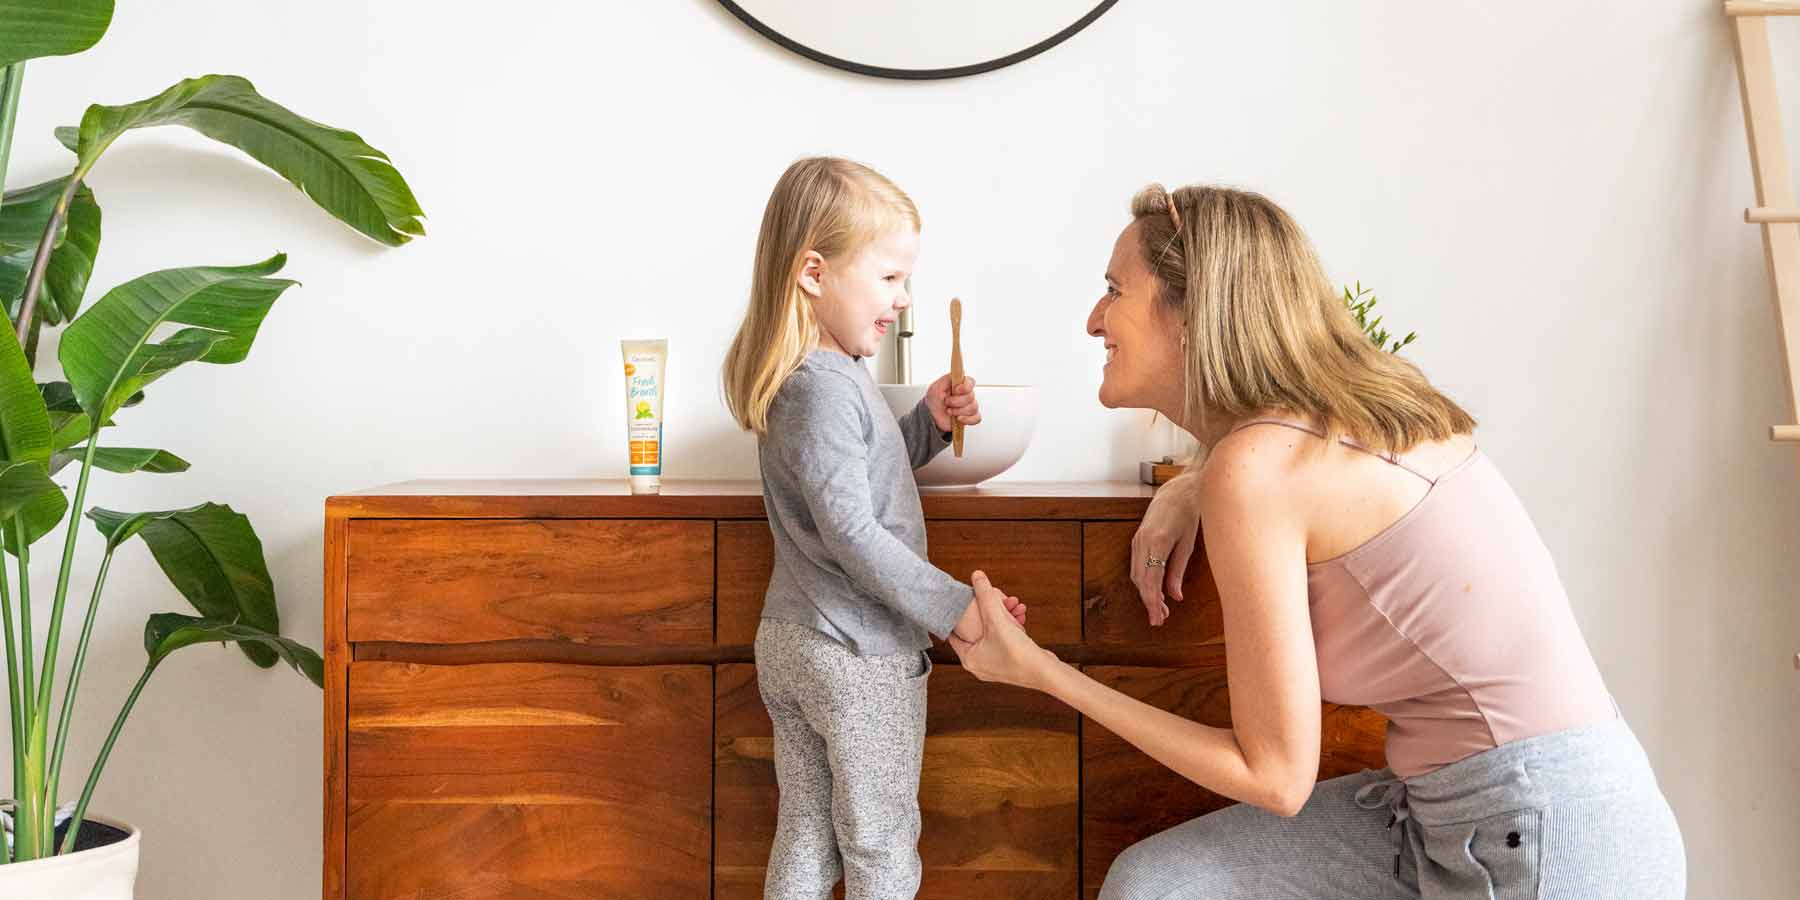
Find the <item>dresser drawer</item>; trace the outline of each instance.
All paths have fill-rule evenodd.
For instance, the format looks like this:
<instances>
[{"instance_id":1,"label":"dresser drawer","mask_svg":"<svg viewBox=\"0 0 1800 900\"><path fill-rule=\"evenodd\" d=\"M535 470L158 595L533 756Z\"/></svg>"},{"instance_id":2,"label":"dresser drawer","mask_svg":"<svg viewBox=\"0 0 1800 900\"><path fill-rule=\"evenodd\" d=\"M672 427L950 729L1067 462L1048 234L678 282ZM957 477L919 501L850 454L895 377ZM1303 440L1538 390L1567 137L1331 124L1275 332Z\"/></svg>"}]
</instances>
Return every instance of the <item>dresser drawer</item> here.
<instances>
[{"instance_id":1,"label":"dresser drawer","mask_svg":"<svg viewBox=\"0 0 1800 900\"><path fill-rule=\"evenodd\" d=\"M1147 659L1184 665L1206 660L1215 661L1224 641L1222 613L1217 591L1202 547L1197 547L1189 562L1183 584L1184 601L1169 600L1170 616L1163 625L1151 628L1141 596L1131 578L1131 543L1139 522L1089 522L1084 524L1083 545L1084 640L1090 647L1147 653Z\"/></svg>"},{"instance_id":2,"label":"dresser drawer","mask_svg":"<svg viewBox=\"0 0 1800 900\"><path fill-rule=\"evenodd\" d=\"M349 641L456 643L516 639L543 639L607 645L700 645L712 642L714 524L710 521L672 520L357 519L349 521L347 541L347 625Z\"/></svg>"},{"instance_id":3,"label":"dresser drawer","mask_svg":"<svg viewBox=\"0 0 1800 900\"><path fill-rule=\"evenodd\" d=\"M1028 603L1028 630L1040 644L1076 643L1081 639L1081 524L1050 521L927 521L928 555L931 563L964 583L977 567L986 572L994 584ZM745 646L753 642L773 562L773 540L765 521L731 521L718 523L718 644Z\"/></svg>"}]
</instances>

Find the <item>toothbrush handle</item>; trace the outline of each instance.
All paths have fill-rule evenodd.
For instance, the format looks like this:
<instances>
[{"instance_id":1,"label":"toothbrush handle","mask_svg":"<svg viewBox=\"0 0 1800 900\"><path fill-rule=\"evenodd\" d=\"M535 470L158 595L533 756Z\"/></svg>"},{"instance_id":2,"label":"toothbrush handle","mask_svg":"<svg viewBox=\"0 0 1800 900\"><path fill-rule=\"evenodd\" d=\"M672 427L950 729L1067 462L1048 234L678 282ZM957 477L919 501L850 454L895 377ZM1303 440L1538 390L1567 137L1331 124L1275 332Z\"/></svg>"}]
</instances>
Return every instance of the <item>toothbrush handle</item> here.
<instances>
[{"instance_id":1,"label":"toothbrush handle","mask_svg":"<svg viewBox=\"0 0 1800 900\"><path fill-rule=\"evenodd\" d=\"M961 303L960 299L953 299L951 310L952 339L950 385L952 389L961 384L964 378L963 360L960 344ZM953 453L956 458L962 458L964 448L964 424L959 420L953 419L952 431L953 437Z\"/></svg>"}]
</instances>

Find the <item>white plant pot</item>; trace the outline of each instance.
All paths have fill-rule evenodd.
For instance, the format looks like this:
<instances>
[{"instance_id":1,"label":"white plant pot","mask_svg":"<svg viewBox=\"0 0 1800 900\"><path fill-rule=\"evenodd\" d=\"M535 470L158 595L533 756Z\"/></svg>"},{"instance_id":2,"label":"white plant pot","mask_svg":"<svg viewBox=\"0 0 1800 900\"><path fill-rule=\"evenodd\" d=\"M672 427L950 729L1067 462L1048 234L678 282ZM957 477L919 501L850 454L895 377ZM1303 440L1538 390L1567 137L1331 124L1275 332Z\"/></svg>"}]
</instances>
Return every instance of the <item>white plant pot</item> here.
<instances>
[{"instance_id":1,"label":"white plant pot","mask_svg":"<svg viewBox=\"0 0 1800 900\"><path fill-rule=\"evenodd\" d=\"M0 898L41 900L133 900L135 879L139 862L140 832L128 824L98 816L89 816L87 820L98 822L128 832L125 839L105 846L44 859L0 865Z\"/></svg>"}]
</instances>

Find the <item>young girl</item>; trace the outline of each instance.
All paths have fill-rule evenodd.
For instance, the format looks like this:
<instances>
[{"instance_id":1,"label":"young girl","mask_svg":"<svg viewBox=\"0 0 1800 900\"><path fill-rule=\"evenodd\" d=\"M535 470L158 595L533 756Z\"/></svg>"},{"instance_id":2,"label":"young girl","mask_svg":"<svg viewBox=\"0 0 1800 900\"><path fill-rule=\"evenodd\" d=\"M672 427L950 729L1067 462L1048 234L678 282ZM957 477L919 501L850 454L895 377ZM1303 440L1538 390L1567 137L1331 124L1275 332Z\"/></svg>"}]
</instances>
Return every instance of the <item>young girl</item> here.
<instances>
[{"instance_id":1,"label":"young girl","mask_svg":"<svg viewBox=\"0 0 1800 900\"><path fill-rule=\"evenodd\" d=\"M759 688L774 727L774 755L780 793L779 818L763 895L774 900L823 900L842 875L848 900L913 898L920 882L918 785L924 739L930 635L978 640L983 627L970 588L926 562L926 534L913 472L949 445L954 421L973 426L981 421L971 379L938 378L915 409L894 419L863 364L910 299L904 287L918 253L920 220L913 202L889 180L867 167L839 158L807 158L788 167L769 198L758 239L749 307L723 367L727 406L741 426L757 434L765 506L774 540L774 567L755 644ZM1025 608L1011 597L1007 608L1022 625Z\"/></svg>"}]
</instances>

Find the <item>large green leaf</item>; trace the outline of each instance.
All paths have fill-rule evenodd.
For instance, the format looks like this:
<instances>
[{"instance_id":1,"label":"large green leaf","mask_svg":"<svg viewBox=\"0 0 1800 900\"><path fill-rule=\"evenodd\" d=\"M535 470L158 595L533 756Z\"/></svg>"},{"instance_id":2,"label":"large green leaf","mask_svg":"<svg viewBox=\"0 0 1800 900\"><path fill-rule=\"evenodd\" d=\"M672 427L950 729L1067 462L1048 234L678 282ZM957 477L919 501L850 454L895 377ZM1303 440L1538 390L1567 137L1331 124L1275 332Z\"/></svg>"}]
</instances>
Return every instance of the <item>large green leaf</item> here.
<instances>
[{"instance_id":1,"label":"large green leaf","mask_svg":"<svg viewBox=\"0 0 1800 900\"><path fill-rule=\"evenodd\" d=\"M78 186L50 257L36 308L47 324L58 325L77 314L91 274L101 238L102 213L92 193L85 184ZM36 250L57 201L69 180L65 177L8 193L0 210L0 298L4 299L9 318L16 319L18 306Z\"/></svg>"},{"instance_id":2,"label":"large green leaf","mask_svg":"<svg viewBox=\"0 0 1800 900\"><path fill-rule=\"evenodd\" d=\"M90 430L90 421L75 397L72 386L68 382L58 381L38 384L48 410L52 433L52 452L65 450L85 440ZM145 395L140 391L125 400L122 408L129 408L142 402ZM116 423L109 419L104 422L104 426L111 427Z\"/></svg>"},{"instance_id":3,"label":"large green leaf","mask_svg":"<svg viewBox=\"0 0 1800 900\"><path fill-rule=\"evenodd\" d=\"M393 247L424 233L421 210L407 183L384 154L354 134L303 117L259 95L249 81L236 76L210 75L183 81L152 98L122 106L89 106L75 135L59 130L57 138L73 145L80 160L77 171L84 174L112 142L129 129L170 124L182 125L239 149L295 184L322 208L357 231Z\"/></svg>"},{"instance_id":4,"label":"large green leaf","mask_svg":"<svg viewBox=\"0 0 1800 900\"><path fill-rule=\"evenodd\" d=\"M106 32L113 14L114 0L0 0L0 66L29 59L78 53L94 45Z\"/></svg>"},{"instance_id":5,"label":"large green leaf","mask_svg":"<svg viewBox=\"0 0 1800 900\"><path fill-rule=\"evenodd\" d=\"M265 562L261 543L248 519L224 505L209 503L185 509L128 514L96 508L87 513L107 539L109 552L134 536L141 536L172 583L202 615L210 619L245 624L273 634L280 633L272 579ZM255 664L267 668L275 663L275 651L249 642L242 647Z\"/></svg>"},{"instance_id":6,"label":"large green leaf","mask_svg":"<svg viewBox=\"0 0 1800 900\"><path fill-rule=\"evenodd\" d=\"M0 208L0 254L13 254L17 252L34 250L43 232L56 201L69 180L66 176L26 187L5 191L4 206Z\"/></svg>"},{"instance_id":7,"label":"large green leaf","mask_svg":"<svg viewBox=\"0 0 1800 900\"><path fill-rule=\"evenodd\" d=\"M62 411L80 413L82 409L72 387L66 380L38 383L38 388L43 396L46 407L52 412ZM139 404L144 398L144 394L140 391L130 397L124 402L123 407L128 408ZM109 421L108 426L114 424Z\"/></svg>"},{"instance_id":8,"label":"large green leaf","mask_svg":"<svg viewBox=\"0 0 1800 900\"><path fill-rule=\"evenodd\" d=\"M127 474L141 471L156 474L180 473L191 467L188 462L167 451L158 449L97 447L95 451L94 464L97 468L116 473ZM54 476L69 465L78 463L83 459L84 450L78 448L58 451L50 457L49 473Z\"/></svg>"},{"instance_id":9,"label":"large green leaf","mask_svg":"<svg viewBox=\"0 0 1800 900\"><path fill-rule=\"evenodd\" d=\"M27 546L50 533L67 512L68 502L61 490L51 481L44 467L50 456L54 437L45 399L36 383L15 335L7 327L5 336L0 336L0 455L0 463L33 465L34 469L8 469L9 477L16 479L10 486L14 498L2 504L7 507L0 515L0 548L17 556L19 548L13 530L4 526L16 514L23 523ZM43 472L42 480L32 477L35 472Z\"/></svg>"},{"instance_id":10,"label":"large green leaf","mask_svg":"<svg viewBox=\"0 0 1800 900\"><path fill-rule=\"evenodd\" d=\"M0 467L0 522L6 521L43 495L54 493L60 496L60 489L51 479L43 461L7 462Z\"/></svg>"},{"instance_id":11,"label":"large green leaf","mask_svg":"<svg viewBox=\"0 0 1800 900\"><path fill-rule=\"evenodd\" d=\"M17 515L24 525L26 546L34 544L51 533L61 523L69 508L68 500L61 488L52 482L44 492L38 494L17 510ZM0 528L0 546L6 554L19 555L19 547L11 528ZM33 461L32 465L43 465Z\"/></svg>"},{"instance_id":12,"label":"large green leaf","mask_svg":"<svg viewBox=\"0 0 1800 900\"><path fill-rule=\"evenodd\" d=\"M47 460L51 451L52 431L45 399L35 381L21 346L10 328L5 328L6 335L0 338L0 460L14 462Z\"/></svg>"},{"instance_id":13,"label":"large green leaf","mask_svg":"<svg viewBox=\"0 0 1800 900\"><path fill-rule=\"evenodd\" d=\"M65 220L61 242L55 246L49 259L38 302L38 309L46 310L44 317L49 324L59 324L73 319L78 313L97 257L102 228L102 211L91 191L84 182L74 194Z\"/></svg>"},{"instance_id":14,"label":"large green leaf","mask_svg":"<svg viewBox=\"0 0 1800 900\"><path fill-rule=\"evenodd\" d=\"M133 395L166 372L185 362L235 363L246 356L262 320L277 297L296 281L265 277L282 269L286 256L278 254L264 262L244 267L197 267L156 271L115 287L69 325L62 335L58 353L78 404L92 421L106 422ZM150 343L151 335L167 323L190 325L160 343Z\"/></svg>"},{"instance_id":15,"label":"large green leaf","mask_svg":"<svg viewBox=\"0 0 1800 900\"><path fill-rule=\"evenodd\" d=\"M284 660L319 687L323 687L323 662L318 653L302 644L270 632L237 622L195 617L176 613L161 613L150 616L145 627L145 646L152 666L158 665L170 654L184 647L205 643L238 642L247 652L253 647L274 659Z\"/></svg>"}]
</instances>

